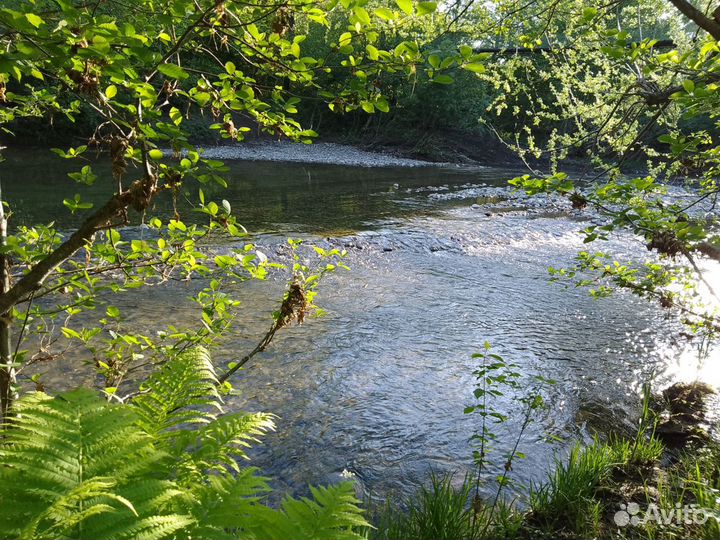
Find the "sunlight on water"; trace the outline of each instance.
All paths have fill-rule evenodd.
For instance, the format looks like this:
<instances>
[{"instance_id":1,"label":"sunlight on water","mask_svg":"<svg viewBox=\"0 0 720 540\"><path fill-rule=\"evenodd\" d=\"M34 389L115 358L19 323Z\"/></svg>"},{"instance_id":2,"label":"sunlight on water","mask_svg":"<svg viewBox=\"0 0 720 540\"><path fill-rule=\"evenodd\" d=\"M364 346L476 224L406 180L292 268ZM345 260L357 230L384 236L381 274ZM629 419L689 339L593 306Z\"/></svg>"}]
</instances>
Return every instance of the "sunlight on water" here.
<instances>
[{"instance_id":1,"label":"sunlight on water","mask_svg":"<svg viewBox=\"0 0 720 540\"><path fill-rule=\"evenodd\" d=\"M698 266L702 272L704 281L699 282L699 289L703 303L706 305L706 311L710 313L714 311L720 311L720 263L708 260L703 260L698 262Z\"/></svg>"},{"instance_id":2,"label":"sunlight on water","mask_svg":"<svg viewBox=\"0 0 720 540\"><path fill-rule=\"evenodd\" d=\"M693 346L689 345L679 351L668 348L664 353L667 357L667 362L663 377L671 381L688 383L698 381L707 383L720 389L720 350L716 347L710 348L703 342Z\"/></svg>"},{"instance_id":3,"label":"sunlight on water","mask_svg":"<svg viewBox=\"0 0 720 540\"><path fill-rule=\"evenodd\" d=\"M712 346L706 339L696 338L697 343L688 344L679 350L669 350L664 351L668 358L664 376L672 381L687 382L701 381L720 389L720 348L716 345ZM702 272L703 279L697 281L697 285L699 294L698 313L714 314L720 311L720 264L716 262L707 260L700 260L697 265Z\"/></svg>"}]
</instances>

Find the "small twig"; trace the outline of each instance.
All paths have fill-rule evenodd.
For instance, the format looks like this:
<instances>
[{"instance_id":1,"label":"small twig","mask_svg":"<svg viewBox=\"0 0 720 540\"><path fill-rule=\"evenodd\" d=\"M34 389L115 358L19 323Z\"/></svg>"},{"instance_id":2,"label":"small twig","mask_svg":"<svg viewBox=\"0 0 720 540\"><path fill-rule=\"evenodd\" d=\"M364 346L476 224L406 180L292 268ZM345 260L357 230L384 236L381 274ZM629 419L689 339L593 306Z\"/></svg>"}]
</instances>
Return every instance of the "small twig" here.
<instances>
[{"instance_id":1,"label":"small twig","mask_svg":"<svg viewBox=\"0 0 720 540\"><path fill-rule=\"evenodd\" d=\"M13 360L17 357L19 350L27 325L30 310L32 306L35 294L35 290L31 292L26 310L25 316L23 322L17 341L13 356Z\"/></svg>"},{"instance_id":2,"label":"small twig","mask_svg":"<svg viewBox=\"0 0 720 540\"><path fill-rule=\"evenodd\" d=\"M218 378L218 385L222 384L225 382L257 354L265 350L267 346L271 343L276 333L281 327L278 320L276 323L275 321L270 329L252 351L241 359L231 368Z\"/></svg>"}]
</instances>

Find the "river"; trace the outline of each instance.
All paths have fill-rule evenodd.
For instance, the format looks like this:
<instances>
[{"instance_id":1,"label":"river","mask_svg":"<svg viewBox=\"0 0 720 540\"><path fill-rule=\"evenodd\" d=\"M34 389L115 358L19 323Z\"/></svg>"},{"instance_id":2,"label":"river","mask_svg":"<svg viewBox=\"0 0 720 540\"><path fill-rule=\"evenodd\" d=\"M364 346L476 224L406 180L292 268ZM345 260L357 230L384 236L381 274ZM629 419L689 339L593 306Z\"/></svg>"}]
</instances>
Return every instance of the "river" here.
<instances>
[{"instance_id":1,"label":"river","mask_svg":"<svg viewBox=\"0 0 720 540\"><path fill-rule=\"evenodd\" d=\"M660 385L697 376L698 344L679 336L680 325L653 306L624 293L596 302L585 291L549 283L547 267L568 264L583 245L577 231L587 225L580 214L537 206L512 208L497 201L508 196L506 181L522 170L453 167L373 168L231 161L228 189L207 189L208 197L227 199L256 242L271 258L281 253L285 236L298 236L318 244L348 249L348 271L339 271L322 283L317 301L329 314L283 331L269 349L256 357L235 383L241 394L228 400L228 409L263 410L277 415L278 430L252 451L252 463L274 479L273 484L292 493L304 493L307 485L334 482L345 469L355 474L365 492L381 498L410 491L432 471L464 473L472 468L470 437L480 420L462 411L471 402L477 360L470 357L488 341L507 360L517 364L524 377L540 374L558 381L544 391L548 408L538 413L519 447L528 457L516 463L511 477L521 482L541 481L556 455L563 455L570 441L632 428L640 384L648 378ZM13 207L15 224L55 220L67 230L80 218L70 217L60 201L76 188L64 174L76 165L47 158L45 152L9 152L8 161L0 165L3 194ZM263 283L246 283L236 290L246 315L214 356L222 362L247 354L266 329L284 283L282 275ZM143 325L169 312L177 325L196 320L198 314L181 285L118 296L114 303L127 312L129 324ZM500 438L493 451L499 457L510 448L522 420L519 396L511 393L497 400L495 407L510 419L497 429ZM95 380L85 367L69 358L47 369L51 390ZM618 236L607 246L617 254L643 253L642 241ZM101 183L89 189L88 200L100 202L111 188ZM720 377L707 360L700 376L716 385ZM169 202L158 204L157 213L168 214Z\"/></svg>"}]
</instances>

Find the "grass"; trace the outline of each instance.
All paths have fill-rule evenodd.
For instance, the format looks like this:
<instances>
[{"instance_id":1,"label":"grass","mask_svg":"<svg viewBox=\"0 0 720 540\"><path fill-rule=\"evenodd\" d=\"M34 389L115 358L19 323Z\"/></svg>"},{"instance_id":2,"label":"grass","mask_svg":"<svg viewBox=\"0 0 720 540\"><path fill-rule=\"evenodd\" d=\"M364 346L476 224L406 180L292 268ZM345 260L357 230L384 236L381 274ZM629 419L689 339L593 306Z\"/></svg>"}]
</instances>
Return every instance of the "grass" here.
<instances>
[{"instance_id":1,"label":"grass","mask_svg":"<svg viewBox=\"0 0 720 540\"><path fill-rule=\"evenodd\" d=\"M558 461L547 483L539 487L532 488L530 492L530 511L527 517L528 524L545 532L560 531L574 532L589 537L596 536L599 529L602 505L595 497L596 492L600 486L611 474L613 463L613 450L606 445L596 441L593 445L583 449L578 443L571 450L567 463Z\"/></svg>"},{"instance_id":2,"label":"grass","mask_svg":"<svg viewBox=\"0 0 720 540\"><path fill-rule=\"evenodd\" d=\"M438 476L432 473L429 486L422 486L412 499L403 502L408 506L403 513L388 504L377 526L375 537L379 539L388 539L447 540L467 537L472 527L472 514L468 504L472 485L466 480L460 488L452 487L452 476Z\"/></svg>"},{"instance_id":3,"label":"grass","mask_svg":"<svg viewBox=\"0 0 720 540\"><path fill-rule=\"evenodd\" d=\"M523 512L499 498L501 486L493 499L484 502L477 497L476 478L465 478L462 485L455 487L450 476L432 476L427 487L421 487L415 495L396 504L388 503L376 520L374 538L386 540L481 540L499 538L526 540L530 538L572 538L676 540L687 538L720 539L720 443L706 442L703 447L691 446L680 452L667 448L656 434L658 414L651 407L652 398L649 385L644 385L638 428L634 436L627 438L612 437L605 441L597 439L587 446L576 443L564 459L557 458L545 482L519 489L528 495ZM622 524L622 519L630 520L632 514L636 521ZM505 473L500 480L510 482ZM699 514L692 509L703 509Z\"/></svg>"},{"instance_id":4,"label":"grass","mask_svg":"<svg viewBox=\"0 0 720 540\"><path fill-rule=\"evenodd\" d=\"M702 524L688 523L658 524L653 522L632 526L619 527L612 519L622 503L637 502L641 507L641 518L651 503L666 512L677 507L694 504L720 516L720 447L712 446L682 453L673 460L669 458L661 442L652 435L627 440L595 441L585 448L576 443L565 460L558 459L544 484L530 487L527 508L523 513L507 503L499 504L491 513L491 506L473 500L473 480L466 478L461 486L453 487L452 477L432 476L428 486L420 488L414 496L397 504L388 504L380 514L373 538L388 540L430 539L449 540L483 540L487 538L526 539L534 538L613 538L674 540L687 538L720 539L720 523L713 517ZM661 458L667 463L660 468Z\"/></svg>"},{"instance_id":5,"label":"grass","mask_svg":"<svg viewBox=\"0 0 720 540\"><path fill-rule=\"evenodd\" d=\"M387 504L376 521L376 528L372 538L379 540L442 540L479 539L484 531L484 538L502 538L517 537L522 527L522 515L507 504L498 504L491 516L489 507L472 500L475 480L466 476L461 486L453 487L452 476L439 476L432 474L428 486L422 486L414 496L397 504Z\"/></svg>"}]
</instances>

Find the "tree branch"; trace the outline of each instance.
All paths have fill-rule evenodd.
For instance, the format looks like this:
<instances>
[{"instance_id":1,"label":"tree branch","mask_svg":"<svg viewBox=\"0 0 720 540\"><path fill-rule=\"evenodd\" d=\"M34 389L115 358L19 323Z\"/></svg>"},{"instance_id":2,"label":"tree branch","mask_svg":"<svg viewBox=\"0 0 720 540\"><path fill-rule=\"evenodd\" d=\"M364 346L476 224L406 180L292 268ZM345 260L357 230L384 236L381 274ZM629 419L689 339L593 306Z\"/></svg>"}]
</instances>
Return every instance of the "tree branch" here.
<instances>
[{"instance_id":1,"label":"tree branch","mask_svg":"<svg viewBox=\"0 0 720 540\"><path fill-rule=\"evenodd\" d=\"M685 0L669 0L677 9L701 28L708 32L715 40L720 40L720 22L717 21L708 17L689 2Z\"/></svg>"},{"instance_id":2,"label":"tree branch","mask_svg":"<svg viewBox=\"0 0 720 540\"><path fill-rule=\"evenodd\" d=\"M50 274L66 260L90 241L95 233L131 207L139 211L147 208L157 188L157 180L151 176L133 183L127 190L115 195L102 207L93 214L63 243L51 253L37 264L8 290L0 294L0 315L4 315L26 296L39 289Z\"/></svg>"}]
</instances>

